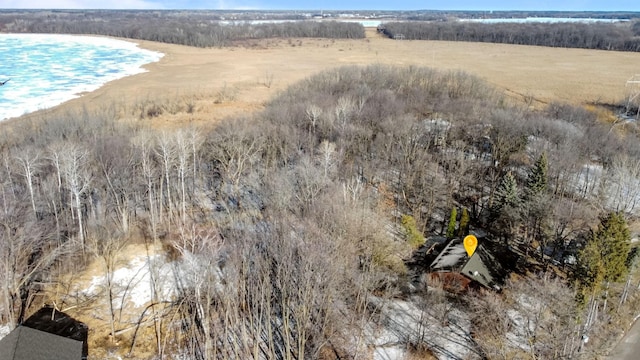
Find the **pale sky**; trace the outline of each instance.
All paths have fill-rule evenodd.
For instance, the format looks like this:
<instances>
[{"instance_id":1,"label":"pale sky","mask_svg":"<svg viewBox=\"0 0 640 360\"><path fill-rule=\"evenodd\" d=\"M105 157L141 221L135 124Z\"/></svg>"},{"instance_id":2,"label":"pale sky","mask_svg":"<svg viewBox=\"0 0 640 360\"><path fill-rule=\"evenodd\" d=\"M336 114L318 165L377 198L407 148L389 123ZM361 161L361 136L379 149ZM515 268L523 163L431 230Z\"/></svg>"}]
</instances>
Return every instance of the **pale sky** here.
<instances>
[{"instance_id":1,"label":"pale sky","mask_svg":"<svg viewBox=\"0 0 640 360\"><path fill-rule=\"evenodd\" d=\"M553 1L539 0L506 1L502 0L460 0L456 1L438 0L405 0L397 2L386 0L329 0L325 1L293 0L118 0L114 1L96 0L0 0L0 9L17 8L68 9L217 9L304 10L535 10L570 11L640 11L640 0L613 0L609 1L595 0L557 0Z\"/></svg>"}]
</instances>

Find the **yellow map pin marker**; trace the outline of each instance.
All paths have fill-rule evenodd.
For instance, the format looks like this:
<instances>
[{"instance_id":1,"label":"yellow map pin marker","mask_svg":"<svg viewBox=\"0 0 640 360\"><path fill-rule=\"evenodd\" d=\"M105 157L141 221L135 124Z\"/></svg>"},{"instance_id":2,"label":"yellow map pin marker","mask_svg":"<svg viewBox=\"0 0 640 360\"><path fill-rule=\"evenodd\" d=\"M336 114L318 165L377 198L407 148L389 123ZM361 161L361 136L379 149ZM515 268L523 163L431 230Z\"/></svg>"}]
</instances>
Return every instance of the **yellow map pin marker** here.
<instances>
[{"instance_id":1,"label":"yellow map pin marker","mask_svg":"<svg viewBox=\"0 0 640 360\"><path fill-rule=\"evenodd\" d=\"M473 235L469 235L465 237L463 241L464 247L467 252L468 256L471 257L475 251L477 247L477 242L478 244L477 238Z\"/></svg>"}]
</instances>

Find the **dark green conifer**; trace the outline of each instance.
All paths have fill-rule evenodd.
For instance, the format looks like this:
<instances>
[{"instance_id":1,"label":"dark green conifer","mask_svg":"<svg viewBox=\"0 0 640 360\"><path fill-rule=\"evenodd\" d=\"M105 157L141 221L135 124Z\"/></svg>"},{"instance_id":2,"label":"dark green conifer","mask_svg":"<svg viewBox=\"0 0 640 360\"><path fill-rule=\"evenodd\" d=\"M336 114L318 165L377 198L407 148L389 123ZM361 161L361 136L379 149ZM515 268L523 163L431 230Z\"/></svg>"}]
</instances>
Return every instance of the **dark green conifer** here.
<instances>
[{"instance_id":1,"label":"dark green conifer","mask_svg":"<svg viewBox=\"0 0 640 360\"><path fill-rule=\"evenodd\" d=\"M520 205L521 201L520 197L518 192L517 183L513 175L509 170L503 177L500 184L496 190L496 196L494 210L499 212L502 208L507 207L515 209Z\"/></svg>"},{"instance_id":2,"label":"dark green conifer","mask_svg":"<svg viewBox=\"0 0 640 360\"><path fill-rule=\"evenodd\" d=\"M597 291L601 286L603 282L617 282L624 278L628 271L628 261L630 249L630 233L626 221L621 213L615 212L603 217L597 230L588 238L584 248L580 251L578 259L578 266L576 270L576 279L583 291Z\"/></svg>"},{"instance_id":3,"label":"dark green conifer","mask_svg":"<svg viewBox=\"0 0 640 360\"><path fill-rule=\"evenodd\" d=\"M528 200L530 200L536 197L545 193L547 189L548 163L546 153L543 152L540 156L536 161L527 179L526 195Z\"/></svg>"}]
</instances>

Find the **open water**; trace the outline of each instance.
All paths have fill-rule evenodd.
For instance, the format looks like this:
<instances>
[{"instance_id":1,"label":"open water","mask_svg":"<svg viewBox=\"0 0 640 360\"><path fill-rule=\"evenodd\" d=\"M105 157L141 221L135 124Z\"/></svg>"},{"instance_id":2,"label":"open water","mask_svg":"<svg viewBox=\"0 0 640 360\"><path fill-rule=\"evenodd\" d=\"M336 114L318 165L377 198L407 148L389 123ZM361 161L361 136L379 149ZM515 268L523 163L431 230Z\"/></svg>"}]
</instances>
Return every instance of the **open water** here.
<instances>
[{"instance_id":1,"label":"open water","mask_svg":"<svg viewBox=\"0 0 640 360\"><path fill-rule=\"evenodd\" d=\"M0 120L16 117L35 111L52 107L79 96L84 92L94 91L106 83L127 76L144 72L143 65L160 60L163 54L139 48L135 43L108 38L84 36L37 34L0 34L0 82L10 80L0 87Z\"/></svg>"}]
</instances>

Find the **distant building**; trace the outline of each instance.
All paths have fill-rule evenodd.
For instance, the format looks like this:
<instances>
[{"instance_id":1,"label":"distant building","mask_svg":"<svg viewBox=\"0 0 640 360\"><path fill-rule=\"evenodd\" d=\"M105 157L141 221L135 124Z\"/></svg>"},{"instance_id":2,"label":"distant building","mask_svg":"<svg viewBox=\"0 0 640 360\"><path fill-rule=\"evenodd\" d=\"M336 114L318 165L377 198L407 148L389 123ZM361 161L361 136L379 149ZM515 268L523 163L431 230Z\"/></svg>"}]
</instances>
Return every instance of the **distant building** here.
<instances>
[{"instance_id":1,"label":"distant building","mask_svg":"<svg viewBox=\"0 0 640 360\"><path fill-rule=\"evenodd\" d=\"M82 360L87 358L88 354L87 336L88 330L86 325L61 312L56 311L49 307L44 307L26 320L6 336L0 340L0 360Z\"/></svg>"},{"instance_id":2,"label":"distant building","mask_svg":"<svg viewBox=\"0 0 640 360\"><path fill-rule=\"evenodd\" d=\"M500 246L489 242L480 240L476 249L471 258L467 255L462 239L457 238L450 241L438 255L429 267L430 277L439 279L445 288L451 291L462 291L475 283L486 288L500 291L507 277L515 266L516 256L511 251Z\"/></svg>"}]
</instances>

